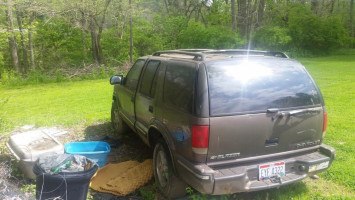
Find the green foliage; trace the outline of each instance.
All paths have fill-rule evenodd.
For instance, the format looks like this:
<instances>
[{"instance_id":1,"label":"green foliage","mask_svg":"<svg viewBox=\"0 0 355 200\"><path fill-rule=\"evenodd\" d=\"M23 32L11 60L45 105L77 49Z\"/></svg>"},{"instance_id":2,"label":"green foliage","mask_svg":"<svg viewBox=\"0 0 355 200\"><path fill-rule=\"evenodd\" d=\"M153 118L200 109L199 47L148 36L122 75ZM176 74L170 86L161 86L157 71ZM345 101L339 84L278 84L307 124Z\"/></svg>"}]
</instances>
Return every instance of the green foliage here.
<instances>
[{"instance_id":1,"label":"green foliage","mask_svg":"<svg viewBox=\"0 0 355 200\"><path fill-rule=\"evenodd\" d=\"M8 34L5 32L0 31L0 80L2 77L2 73L4 73L7 69L8 71L9 65L9 54L8 56L9 52L8 42L7 40ZM0 28L1 30L1 25Z\"/></svg>"},{"instance_id":2,"label":"green foliage","mask_svg":"<svg viewBox=\"0 0 355 200\"><path fill-rule=\"evenodd\" d=\"M222 26L229 27L231 23L231 12L230 5L225 3L227 2L224 0L215 0L212 5L209 12L206 17L207 20L209 25L220 25Z\"/></svg>"},{"instance_id":3,"label":"green foliage","mask_svg":"<svg viewBox=\"0 0 355 200\"><path fill-rule=\"evenodd\" d=\"M145 200L152 200L156 199L156 192L155 192L151 190L143 189L139 189L139 193L141 197Z\"/></svg>"},{"instance_id":4,"label":"green foliage","mask_svg":"<svg viewBox=\"0 0 355 200\"><path fill-rule=\"evenodd\" d=\"M182 16L171 16L166 18L162 16L158 15L155 15L153 19L153 29L154 33L158 36L161 41L162 45L162 50L167 49L173 49L180 48L181 46L178 40L179 36L183 30L185 30L188 25L188 20L186 17Z\"/></svg>"},{"instance_id":5,"label":"green foliage","mask_svg":"<svg viewBox=\"0 0 355 200\"><path fill-rule=\"evenodd\" d=\"M83 62L89 62L91 61L89 53L87 50L90 44L90 40L86 37L88 37L83 31L60 19L55 18L53 19L44 19L39 22L36 29L37 35L36 33L35 42L41 44L38 48L38 52L36 60L41 61L37 63L40 68L52 69L69 65L70 66L77 66Z\"/></svg>"},{"instance_id":6,"label":"green foliage","mask_svg":"<svg viewBox=\"0 0 355 200\"><path fill-rule=\"evenodd\" d=\"M292 45L297 48L310 51L316 53L323 51L327 51L343 46L347 38L347 33L340 20L336 17L319 17L314 14L311 10L303 9L302 7L298 7L293 10L290 14L289 19L289 33L293 40Z\"/></svg>"},{"instance_id":7,"label":"green foliage","mask_svg":"<svg viewBox=\"0 0 355 200\"><path fill-rule=\"evenodd\" d=\"M241 46L244 42L238 34L230 29L222 26L211 26L207 27L203 24L201 22L197 22L192 19L189 23L187 28L180 33L179 37L179 41L182 48L215 48L219 49L228 48L237 48Z\"/></svg>"},{"instance_id":8,"label":"green foliage","mask_svg":"<svg viewBox=\"0 0 355 200\"><path fill-rule=\"evenodd\" d=\"M257 31L253 38L254 40L254 45L258 46L258 47L270 50L281 50L279 51L287 50L290 46L292 39L288 32L289 32L287 28L283 28L278 26L263 26L262 28Z\"/></svg>"}]
</instances>

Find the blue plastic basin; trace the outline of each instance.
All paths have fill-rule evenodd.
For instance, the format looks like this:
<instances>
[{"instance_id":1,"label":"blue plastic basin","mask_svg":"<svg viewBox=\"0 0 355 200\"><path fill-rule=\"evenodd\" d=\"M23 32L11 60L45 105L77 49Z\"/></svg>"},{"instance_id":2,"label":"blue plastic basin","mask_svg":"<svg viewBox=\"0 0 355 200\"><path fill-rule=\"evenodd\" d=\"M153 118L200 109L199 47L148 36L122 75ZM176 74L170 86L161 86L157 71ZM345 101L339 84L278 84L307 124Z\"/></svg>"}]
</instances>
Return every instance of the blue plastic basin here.
<instances>
[{"instance_id":1,"label":"blue plastic basin","mask_svg":"<svg viewBox=\"0 0 355 200\"><path fill-rule=\"evenodd\" d=\"M74 142L65 144L64 149L66 154L82 155L94 161L101 167L105 166L107 161L107 157L111 149L108 143L99 141L94 141L90 142Z\"/></svg>"}]
</instances>

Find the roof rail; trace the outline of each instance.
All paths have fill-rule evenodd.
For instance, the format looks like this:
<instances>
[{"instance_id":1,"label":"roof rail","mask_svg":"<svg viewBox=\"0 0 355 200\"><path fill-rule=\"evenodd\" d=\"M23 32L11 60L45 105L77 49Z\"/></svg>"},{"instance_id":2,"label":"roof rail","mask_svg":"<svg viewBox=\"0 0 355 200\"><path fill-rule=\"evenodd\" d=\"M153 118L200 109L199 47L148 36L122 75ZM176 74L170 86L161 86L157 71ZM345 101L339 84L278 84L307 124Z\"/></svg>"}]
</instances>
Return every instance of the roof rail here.
<instances>
[{"instance_id":1,"label":"roof rail","mask_svg":"<svg viewBox=\"0 0 355 200\"><path fill-rule=\"evenodd\" d=\"M220 54L237 55L257 55L272 56L285 58L289 58L286 54L282 52L272 51L261 51L257 50L239 49L228 49L224 50L216 50L206 51L202 53L211 54Z\"/></svg>"},{"instance_id":2,"label":"roof rail","mask_svg":"<svg viewBox=\"0 0 355 200\"><path fill-rule=\"evenodd\" d=\"M176 49L180 51L191 52L203 52L216 50L214 49Z\"/></svg>"},{"instance_id":3,"label":"roof rail","mask_svg":"<svg viewBox=\"0 0 355 200\"><path fill-rule=\"evenodd\" d=\"M194 56L193 60L200 61L204 61L205 59L205 55L203 53L183 51L177 50L168 50L166 51L159 51L154 53L153 56L160 56L162 54L180 54L185 55Z\"/></svg>"}]
</instances>

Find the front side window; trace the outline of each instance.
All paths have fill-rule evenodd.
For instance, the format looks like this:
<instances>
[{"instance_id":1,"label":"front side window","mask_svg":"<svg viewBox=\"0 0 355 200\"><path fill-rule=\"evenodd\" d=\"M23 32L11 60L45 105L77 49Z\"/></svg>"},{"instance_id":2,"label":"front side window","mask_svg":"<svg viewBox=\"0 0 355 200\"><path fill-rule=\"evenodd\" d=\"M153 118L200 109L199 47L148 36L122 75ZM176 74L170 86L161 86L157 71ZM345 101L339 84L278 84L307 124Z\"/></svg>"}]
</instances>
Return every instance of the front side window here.
<instances>
[{"instance_id":1,"label":"front side window","mask_svg":"<svg viewBox=\"0 0 355 200\"><path fill-rule=\"evenodd\" d=\"M135 90L137 87L138 82L140 74L144 65L145 61L140 59L141 60L137 60L128 73L126 77L125 83L124 85L132 90Z\"/></svg>"},{"instance_id":2,"label":"front side window","mask_svg":"<svg viewBox=\"0 0 355 200\"><path fill-rule=\"evenodd\" d=\"M191 113L193 106L193 99L195 80L196 72L196 68L195 64L191 63L174 62L170 62L167 66L164 84L164 103L186 112Z\"/></svg>"},{"instance_id":3,"label":"front side window","mask_svg":"<svg viewBox=\"0 0 355 200\"><path fill-rule=\"evenodd\" d=\"M156 79L156 75L160 64L160 61L152 60L150 61L149 61L143 75L142 80L140 91L142 94L153 97L154 95L154 83Z\"/></svg>"},{"instance_id":4,"label":"front side window","mask_svg":"<svg viewBox=\"0 0 355 200\"><path fill-rule=\"evenodd\" d=\"M310 77L302 65L294 61L286 61L262 59L245 60L241 60L220 61L211 63L207 65L209 86L210 102L210 112L212 116L216 116L243 113L260 112L266 112L267 109L274 108L283 109L308 106L315 106L321 104L321 98L318 90Z\"/></svg>"}]
</instances>

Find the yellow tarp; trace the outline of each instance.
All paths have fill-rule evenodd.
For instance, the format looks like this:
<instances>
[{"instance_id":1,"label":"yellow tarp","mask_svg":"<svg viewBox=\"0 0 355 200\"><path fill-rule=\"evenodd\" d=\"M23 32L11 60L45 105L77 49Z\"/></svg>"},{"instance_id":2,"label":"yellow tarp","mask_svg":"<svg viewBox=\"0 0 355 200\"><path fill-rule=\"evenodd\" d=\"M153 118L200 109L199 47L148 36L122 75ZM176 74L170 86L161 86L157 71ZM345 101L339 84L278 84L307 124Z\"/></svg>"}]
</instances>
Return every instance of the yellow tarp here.
<instances>
[{"instance_id":1,"label":"yellow tarp","mask_svg":"<svg viewBox=\"0 0 355 200\"><path fill-rule=\"evenodd\" d=\"M92 178L90 184L91 188L100 192L104 192L113 194L119 196L124 196L134 191L149 181L153 176L153 163L152 159L148 159L141 163L134 161L128 161L120 163L114 164L109 164L99 169L96 174Z\"/></svg>"}]
</instances>

